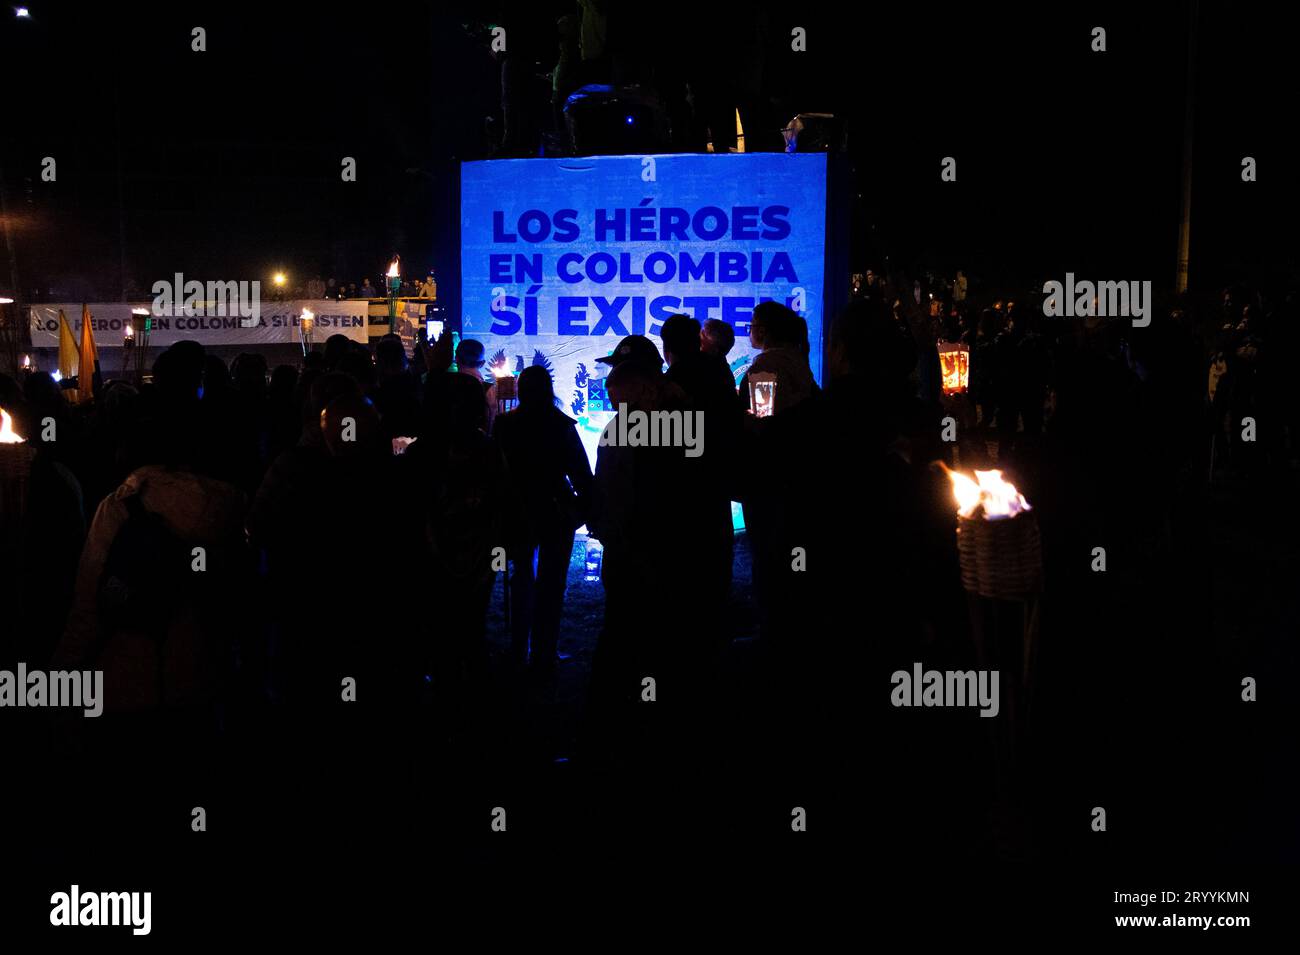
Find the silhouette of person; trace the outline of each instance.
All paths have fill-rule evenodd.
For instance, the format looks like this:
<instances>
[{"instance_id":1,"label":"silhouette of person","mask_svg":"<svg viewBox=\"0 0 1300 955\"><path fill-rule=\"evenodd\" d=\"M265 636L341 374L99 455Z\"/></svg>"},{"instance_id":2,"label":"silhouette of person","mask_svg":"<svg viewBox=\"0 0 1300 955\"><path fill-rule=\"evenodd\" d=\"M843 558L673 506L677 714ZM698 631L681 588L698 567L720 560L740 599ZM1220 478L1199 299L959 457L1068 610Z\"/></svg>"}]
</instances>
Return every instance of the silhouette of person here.
<instances>
[{"instance_id":1,"label":"silhouette of person","mask_svg":"<svg viewBox=\"0 0 1300 955\"><path fill-rule=\"evenodd\" d=\"M575 422L558 409L549 371L540 366L529 366L518 376L519 407L497 418L493 433L505 456L515 490L522 497L523 520L512 535L512 650L515 661L522 664L531 652L531 665L544 670L555 664L561 611L576 528L585 522L591 494L592 477L587 455L578 437Z\"/></svg>"}]
</instances>

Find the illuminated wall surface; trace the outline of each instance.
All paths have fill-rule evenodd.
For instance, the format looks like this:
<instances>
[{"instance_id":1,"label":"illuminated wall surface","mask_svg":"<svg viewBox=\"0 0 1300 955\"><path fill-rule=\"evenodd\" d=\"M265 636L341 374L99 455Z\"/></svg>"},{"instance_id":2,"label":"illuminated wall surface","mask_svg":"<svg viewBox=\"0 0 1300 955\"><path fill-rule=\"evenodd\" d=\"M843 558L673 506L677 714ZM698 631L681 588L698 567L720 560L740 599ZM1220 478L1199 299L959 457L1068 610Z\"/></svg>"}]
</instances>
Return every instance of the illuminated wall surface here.
<instances>
[{"instance_id":1,"label":"illuminated wall surface","mask_svg":"<svg viewBox=\"0 0 1300 955\"><path fill-rule=\"evenodd\" d=\"M747 335L753 305L765 299L782 301L799 311L808 323L814 375L821 380L826 182L825 154L753 154L632 156L485 161L463 164L461 213L463 337L483 341L493 375L515 374L531 363L548 365L565 410L576 420L593 463L598 435L613 414L604 395L597 357L608 355L624 335L637 333L658 340L662 319L675 313L726 320L735 328L737 343L729 358L737 378L753 358Z\"/></svg>"}]
</instances>

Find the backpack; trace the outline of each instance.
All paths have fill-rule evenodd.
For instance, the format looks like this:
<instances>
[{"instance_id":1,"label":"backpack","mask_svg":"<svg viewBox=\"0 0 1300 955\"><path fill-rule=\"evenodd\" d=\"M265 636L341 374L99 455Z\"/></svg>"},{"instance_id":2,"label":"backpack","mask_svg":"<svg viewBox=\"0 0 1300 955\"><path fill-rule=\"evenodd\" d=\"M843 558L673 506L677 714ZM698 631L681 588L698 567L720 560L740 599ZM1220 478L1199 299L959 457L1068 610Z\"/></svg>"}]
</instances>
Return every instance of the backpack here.
<instances>
[{"instance_id":1,"label":"backpack","mask_svg":"<svg viewBox=\"0 0 1300 955\"><path fill-rule=\"evenodd\" d=\"M190 559L189 549L170 529L162 517L145 509L139 494L134 494L123 499L128 516L112 542L99 583L98 603L101 625L108 632L123 629L146 633L161 642L173 616L184 599Z\"/></svg>"}]
</instances>

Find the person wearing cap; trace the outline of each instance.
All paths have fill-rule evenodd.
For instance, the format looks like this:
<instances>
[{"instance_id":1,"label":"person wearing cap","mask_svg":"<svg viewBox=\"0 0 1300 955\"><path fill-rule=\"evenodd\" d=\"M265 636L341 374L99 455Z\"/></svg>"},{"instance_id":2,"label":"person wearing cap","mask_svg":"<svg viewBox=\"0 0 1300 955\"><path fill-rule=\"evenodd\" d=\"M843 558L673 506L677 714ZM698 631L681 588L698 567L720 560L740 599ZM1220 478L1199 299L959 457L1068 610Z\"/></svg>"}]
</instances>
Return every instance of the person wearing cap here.
<instances>
[{"instance_id":1,"label":"person wearing cap","mask_svg":"<svg viewBox=\"0 0 1300 955\"><path fill-rule=\"evenodd\" d=\"M455 356L458 372L476 379L482 384L487 408L487 433L491 432L497 409L497 396L495 383L490 383L484 380L482 369L485 364L485 350L483 344L476 340L467 338L461 341L456 350Z\"/></svg>"},{"instance_id":2,"label":"person wearing cap","mask_svg":"<svg viewBox=\"0 0 1300 955\"><path fill-rule=\"evenodd\" d=\"M618 345L610 355L596 359L597 363L603 364L612 368L625 361L635 361L656 375L662 371L663 361L658 349L650 339L642 335L629 335L622 339Z\"/></svg>"},{"instance_id":3,"label":"person wearing cap","mask_svg":"<svg viewBox=\"0 0 1300 955\"><path fill-rule=\"evenodd\" d=\"M606 427L606 431L617 434L618 416L628 412L650 411L656 406L663 362L657 347L643 335L631 335L624 338L608 356L595 358L596 363L607 366L606 391L617 414ZM606 581L612 543L616 556L621 546L631 511L631 482L628 477L633 461L632 449L603 441L598 449L593 488L592 512L587 524L592 534L606 547L601 579Z\"/></svg>"},{"instance_id":4,"label":"person wearing cap","mask_svg":"<svg viewBox=\"0 0 1300 955\"><path fill-rule=\"evenodd\" d=\"M620 717L643 664L649 638L646 617L637 602L655 568L650 539L657 530L651 505L640 493L653 486L639 467L645 456L636 448L602 440L594 472L588 532L604 546L600 577L605 594L604 621L593 658L585 745L599 751L613 750L618 744ZM616 414L606 427L606 433L617 434L621 415L655 410L663 362L656 345L643 335L630 335L621 340L612 353L595 361L609 369L605 387Z\"/></svg>"},{"instance_id":5,"label":"person wearing cap","mask_svg":"<svg viewBox=\"0 0 1300 955\"><path fill-rule=\"evenodd\" d=\"M628 362L647 372L647 376L637 376L644 379L649 392L646 399L649 403L643 410L654 408L669 410L673 409L684 410L689 406L688 397L680 385L662 372L665 363L653 341L643 335L630 335L622 339L611 355L594 359L597 363L606 365L612 370ZM610 392L610 397L616 408L618 403Z\"/></svg>"},{"instance_id":6,"label":"person wearing cap","mask_svg":"<svg viewBox=\"0 0 1300 955\"><path fill-rule=\"evenodd\" d=\"M591 508L587 523L590 534L604 545L600 579L605 594L604 619L593 657L583 746L599 759L617 751L622 744L629 712L628 704L642 675L650 670L655 628L644 608L646 584L657 579L663 564L656 560L655 537L665 532L658 519L659 489L645 449L605 440L602 434L594 476ZM626 338L609 358L597 360L611 368L605 387L617 413L606 427L606 434L617 435L620 416L654 411L660 374L651 367L652 362L631 357L632 348L649 354L643 345L629 345ZM641 340L658 354L652 343L638 335Z\"/></svg>"},{"instance_id":7,"label":"person wearing cap","mask_svg":"<svg viewBox=\"0 0 1300 955\"><path fill-rule=\"evenodd\" d=\"M699 639L710 615L701 613L701 595L714 577L683 557L683 550L702 527L703 458L687 457L682 447L648 444L624 445L609 437L620 433L621 415L692 413L686 394L662 374L659 350L645 336L629 336L601 363L611 367L606 390L618 413L602 437L598 451L588 529L604 546L601 577L605 593L605 620L593 660L589 699L588 741L596 749L618 746L622 724L646 674L654 674L674 702L671 716L655 729L673 739L684 740L689 722L687 701L696 698L700 672L710 655ZM670 627L645 610L646 587L672 595L673 623Z\"/></svg>"}]
</instances>

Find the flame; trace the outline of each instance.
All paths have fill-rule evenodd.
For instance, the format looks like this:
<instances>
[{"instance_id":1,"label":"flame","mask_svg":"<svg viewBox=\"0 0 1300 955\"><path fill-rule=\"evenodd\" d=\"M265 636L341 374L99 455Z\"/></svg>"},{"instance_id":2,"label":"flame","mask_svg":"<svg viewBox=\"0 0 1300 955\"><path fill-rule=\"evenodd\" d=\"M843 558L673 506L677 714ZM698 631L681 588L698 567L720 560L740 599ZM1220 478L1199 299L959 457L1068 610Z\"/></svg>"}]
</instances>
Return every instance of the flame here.
<instances>
[{"instance_id":1,"label":"flame","mask_svg":"<svg viewBox=\"0 0 1300 955\"><path fill-rule=\"evenodd\" d=\"M30 355L24 355L22 361L22 367L25 369L31 369L31 360Z\"/></svg>"},{"instance_id":2,"label":"flame","mask_svg":"<svg viewBox=\"0 0 1300 955\"><path fill-rule=\"evenodd\" d=\"M303 325L310 325L314 320L314 314L310 309L304 308L301 313L300 320Z\"/></svg>"},{"instance_id":3,"label":"flame","mask_svg":"<svg viewBox=\"0 0 1300 955\"><path fill-rule=\"evenodd\" d=\"M18 435L12 428L12 417L2 408L0 408L0 444L15 444L25 442L25 439Z\"/></svg>"},{"instance_id":4,"label":"flame","mask_svg":"<svg viewBox=\"0 0 1300 955\"><path fill-rule=\"evenodd\" d=\"M395 258L391 263L385 277L392 278L396 278L400 277L398 261Z\"/></svg>"},{"instance_id":5,"label":"flame","mask_svg":"<svg viewBox=\"0 0 1300 955\"><path fill-rule=\"evenodd\" d=\"M945 469L953 485L953 492L959 515L964 518L971 518L977 509L982 508L985 519L992 520L1015 516L1032 508L1024 497L1011 483L1003 480L1001 470L975 471L975 479L959 472Z\"/></svg>"},{"instance_id":6,"label":"flame","mask_svg":"<svg viewBox=\"0 0 1300 955\"><path fill-rule=\"evenodd\" d=\"M128 323L125 327L125 338L130 339L134 338L134 329L132 325Z\"/></svg>"}]
</instances>

